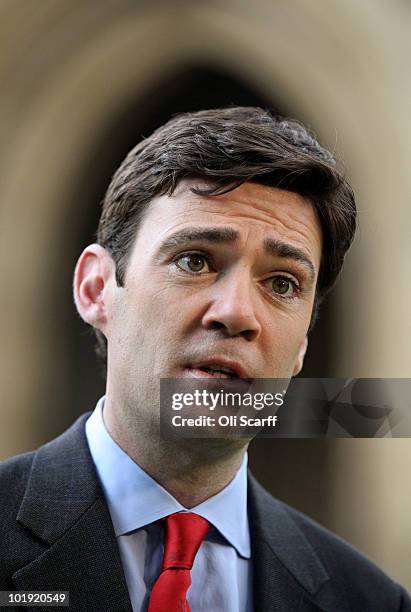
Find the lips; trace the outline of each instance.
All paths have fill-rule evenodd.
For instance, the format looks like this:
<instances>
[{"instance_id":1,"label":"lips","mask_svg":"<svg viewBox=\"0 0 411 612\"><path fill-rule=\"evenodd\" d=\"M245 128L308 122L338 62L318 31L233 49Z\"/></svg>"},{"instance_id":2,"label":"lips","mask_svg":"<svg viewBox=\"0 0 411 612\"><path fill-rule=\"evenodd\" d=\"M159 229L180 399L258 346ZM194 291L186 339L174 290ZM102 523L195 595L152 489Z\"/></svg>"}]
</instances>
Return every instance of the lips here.
<instances>
[{"instance_id":1,"label":"lips","mask_svg":"<svg viewBox=\"0 0 411 612\"><path fill-rule=\"evenodd\" d=\"M245 369L240 363L223 358L210 358L195 363L186 367L186 370L189 377L202 378L215 378L226 379L249 378L247 371Z\"/></svg>"},{"instance_id":2,"label":"lips","mask_svg":"<svg viewBox=\"0 0 411 612\"><path fill-rule=\"evenodd\" d=\"M186 369L190 378L220 379L237 379L238 377L226 372L215 370L209 369L205 367L203 368L195 367L191 367Z\"/></svg>"}]
</instances>

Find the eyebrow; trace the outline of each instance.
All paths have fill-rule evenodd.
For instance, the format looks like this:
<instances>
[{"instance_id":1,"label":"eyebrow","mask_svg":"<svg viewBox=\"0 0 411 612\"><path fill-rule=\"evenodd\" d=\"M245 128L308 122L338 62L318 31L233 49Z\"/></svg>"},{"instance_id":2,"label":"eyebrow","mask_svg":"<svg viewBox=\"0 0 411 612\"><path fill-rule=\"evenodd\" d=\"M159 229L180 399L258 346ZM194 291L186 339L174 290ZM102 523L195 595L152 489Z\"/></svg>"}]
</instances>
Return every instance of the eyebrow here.
<instances>
[{"instance_id":1,"label":"eyebrow","mask_svg":"<svg viewBox=\"0 0 411 612\"><path fill-rule=\"evenodd\" d=\"M225 244L234 242L240 238L240 234L238 231L231 228L200 228L195 227L191 228L185 228L168 237L160 246L159 253L162 253L171 249L172 248L180 246L188 242L201 241L212 243L216 243Z\"/></svg>"},{"instance_id":2,"label":"eyebrow","mask_svg":"<svg viewBox=\"0 0 411 612\"><path fill-rule=\"evenodd\" d=\"M206 228L191 227L185 228L166 238L157 251L159 255L165 254L174 248L187 245L187 243L198 241L207 242L213 244L231 244L240 239L240 233L236 230L229 227L214 227ZM291 259L300 263L310 272L310 281L314 280L316 271L315 266L303 250L290 244L274 238L266 238L263 243L264 251L269 255L286 259Z\"/></svg>"},{"instance_id":3,"label":"eyebrow","mask_svg":"<svg viewBox=\"0 0 411 612\"><path fill-rule=\"evenodd\" d=\"M304 265L308 270L310 274L310 281L314 281L316 270L314 265L305 252L297 247L273 238L266 238L263 243L264 249L267 254L296 261Z\"/></svg>"}]
</instances>

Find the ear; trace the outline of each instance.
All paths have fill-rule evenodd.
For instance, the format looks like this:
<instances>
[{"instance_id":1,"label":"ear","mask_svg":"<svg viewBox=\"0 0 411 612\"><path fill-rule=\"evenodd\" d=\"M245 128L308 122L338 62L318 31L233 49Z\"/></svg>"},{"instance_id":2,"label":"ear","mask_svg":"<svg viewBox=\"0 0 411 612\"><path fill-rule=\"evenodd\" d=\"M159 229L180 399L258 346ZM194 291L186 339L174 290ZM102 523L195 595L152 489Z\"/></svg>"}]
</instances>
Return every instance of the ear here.
<instances>
[{"instance_id":1,"label":"ear","mask_svg":"<svg viewBox=\"0 0 411 612\"><path fill-rule=\"evenodd\" d=\"M85 248L80 257L75 268L73 288L74 300L79 314L85 322L105 333L107 322L107 305L105 299L107 295L108 284L115 276L115 265L110 255L104 248L97 244L92 244Z\"/></svg>"},{"instance_id":2,"label":"ear","mask_svg":"<svg viewBox=\"0 0 411 612\"><path fill-rule=\"evenodd\" d=\"M297 375L301 370L303 366L304 359L308 345L308 340L307 336L306 336L300 346L298 352L293 372L293 376Z\"/></svg>"}]
</instances>

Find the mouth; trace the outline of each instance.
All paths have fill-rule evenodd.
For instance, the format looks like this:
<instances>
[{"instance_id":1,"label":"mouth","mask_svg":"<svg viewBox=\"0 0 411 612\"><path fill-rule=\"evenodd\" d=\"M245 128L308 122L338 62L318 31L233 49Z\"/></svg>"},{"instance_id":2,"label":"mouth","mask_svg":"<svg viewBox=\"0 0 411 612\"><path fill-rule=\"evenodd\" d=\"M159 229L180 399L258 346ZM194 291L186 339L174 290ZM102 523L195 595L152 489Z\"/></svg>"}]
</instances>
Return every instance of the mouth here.
<instances>
[{"instance_id":1,"label":"mouth","mask_svg":"<svg viewBox=\"0 0 411 612\"><path fill-rule=\"evenodd\" d=\"M211 359L202 361L192 365L186 366L185 370L188 377L193 378L229 379L250 378L241 364L225 359L213 358Z\"/></svg>"}]
</instances>

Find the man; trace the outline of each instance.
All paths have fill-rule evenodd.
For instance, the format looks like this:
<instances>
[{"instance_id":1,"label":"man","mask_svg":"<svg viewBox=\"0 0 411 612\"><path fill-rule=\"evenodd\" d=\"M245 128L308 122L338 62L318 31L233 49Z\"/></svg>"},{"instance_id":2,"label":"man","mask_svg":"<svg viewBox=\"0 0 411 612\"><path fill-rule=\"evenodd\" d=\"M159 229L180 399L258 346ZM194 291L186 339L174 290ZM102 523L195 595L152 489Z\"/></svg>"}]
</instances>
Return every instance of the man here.
<instances>
[{"instance_id":1,"label":"man","mask_svg":"<svg viewBox=\"0 0 411 612\"><path fill-rule=\"evenodd\" d=\"M231 108L179 115L134 148L116 173L106 194L99 226L97 243L87 247L78 260L74 282L75 301L80 316L96 330L100 355L107 358L107 389L92 415L85 414L65 434L31 454L5 461L0 468L1 518L0 588L4 590L70 591L70 607L75 611L190 610L235 611L378 611L411 610L411 603L405 591L349 546L308 519L271 497L246 470L248 438L162 439L159 430L159 378L289 378L301 371L309 332L321 300L334 283L355 231L355 203L351 188L336 167L333 157L297 122L281 120L258 108Z\"/></svg>"}]
</instances>

